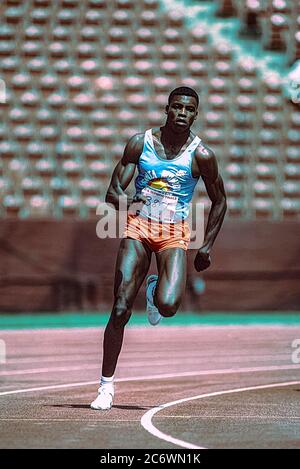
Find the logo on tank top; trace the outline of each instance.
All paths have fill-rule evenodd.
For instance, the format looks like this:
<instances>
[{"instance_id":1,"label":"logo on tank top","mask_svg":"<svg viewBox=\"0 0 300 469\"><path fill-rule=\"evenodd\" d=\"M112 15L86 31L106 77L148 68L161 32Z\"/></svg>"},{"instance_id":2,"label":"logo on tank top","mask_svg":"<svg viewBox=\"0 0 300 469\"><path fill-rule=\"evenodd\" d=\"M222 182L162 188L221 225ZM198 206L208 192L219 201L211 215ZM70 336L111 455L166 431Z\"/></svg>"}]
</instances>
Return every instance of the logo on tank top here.
<instances>
[{"instance_id":1,"label":"logo on tank top","mask_svg":"<svg viewBox=\"0 0 300 469\"><path fill-rule=\"evenodd\" d=\"M180 169L175 172L172 172L167 170L163 170L159 178L154 170L147 171L144 175L143 184L144 187L148 187L159 190L166 191L180 191L181 187L181 183L180 178L184 177L188 171Z\"/></svg>"},{"instance_id":2,"label":"logo on tank top","mask_svg":"<svg viewBox=\"0 0 300 469\"><path fill-rule=\"evenodd\" d=\"M143 216L164 222L174 222L177 204L178 202L178 195L173 195L181 191L181 183L180 178L184 177L187 172L188 171L180 169L173 172L166 170L162 171L159 178L154 170L147 171L144 175L142 193L146 196L147 200L140 213Z\"/></svg>"}]
</instances>

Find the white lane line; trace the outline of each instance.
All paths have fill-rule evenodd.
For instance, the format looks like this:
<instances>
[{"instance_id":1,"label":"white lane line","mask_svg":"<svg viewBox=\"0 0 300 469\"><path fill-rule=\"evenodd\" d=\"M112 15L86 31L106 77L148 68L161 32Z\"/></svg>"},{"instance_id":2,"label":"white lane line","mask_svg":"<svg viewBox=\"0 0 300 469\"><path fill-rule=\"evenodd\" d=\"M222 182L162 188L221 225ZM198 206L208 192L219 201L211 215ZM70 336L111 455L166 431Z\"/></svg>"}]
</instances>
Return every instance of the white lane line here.
<instances>
[{"instance_id":1,"label":"white lane line","mask_svg":"<svg viewBox=\"0 0 300 469\"><path fill-rule=\"evenodd\" d=\"M12 376L30 374L36 374L53 372L57 373L60 372L73 371L86 370L99 369L99 365L77 365L79 366L57 367L52 367L38 368L32 369L16 370L4 371L0 371L0 376Z\"/></svg>"},{"instance_id":2,"label":"white lane line","mask_svg":"<svg viewBox=\"0 0 300 469\"><path fill-rule=\"evenodd\" d=\"M168 379L185 377L202 376L224 374L234 374L258 372L279 371L300 369L300 365L274 365L276 366L263 367L233 368L225 369L205 370L190 372L173 373L165 374L160 374L144 376L121 378L115 380L115 382L129 382L149 380ZM99 380L97 381L89 381L70 383L52 385L32 388L28 388L6 391L0 392L0 396L24 393L35 392L39 391L61 389L98 384Z\"/></svg>"},{"instance_id":3,"label":"white lane line","mask_svg":"<svg viewBox=\"0 0 300 469\"><path fill-rule=\"evenodd\" d=\"M0 396L16 394L34 392L50 390L62 389L75 387L82 386L86 386L90 385L99 384L99 381L88 381L86 382L69 383L58 385L53 385L38 387L33 388L21 389L9 391L5 391L0 393Z\"/></svg>"},{"instance_id":4,"label":"white lane line","mask_svg":"<svg viewBox=\"0 0 300 469\"><path fill-rule=\"evenodd\" d=\"M56 373L88 370L99 369L99 365L89 364L83 364L74 366L53 367L33 368L29 369L9 370L4 370L0 371L0 376L13 376L29 374L38 374L54 372ZM295 369L299 368L300 370L300 365L292 364L294 365L277 365L265 367L247 367L236 369L232 368L228 369L214 370L204 370L192 372L180 373L174 377L187 376L217 374L219 373L224 374L224 373L243 372L271 371L284 370ZM142 363L133 366L145 367ZM162 364L154 362L157 367L162 366ZM125 367L125 365L120 364L120 368ZM127 364L126 366L127 370L128 368Z\"/></svg>"},{"instance_id":5,"label":"white lane line","mask_svg":"<svg viewBox=\"0 0 300 469\"><path fill-rule=\"evenodd\" d=\"M102 425L104 423L110 423L113 421L110 419L105 420L103 419L100 420L95 418L94 419L90 418L79 419L77 418L42 418L2 418L1 417L0 422L4 422L8 421L9 422L30 421L43 423L60 422L83 422L98 425L98 424ZM121 422L139 422L140 418L135 418L137 419L122 419ZM104 415L109 415L104 410L103 414L101 411L101 416Z\"/></svg>"},{"instance_id":6,"label":"white lane line","mask_svg":"<svg viewBox=\"0 0 300 469\"><path fill-rule=\"evenodd\" d=\"M152 422L152 417L162 410L173 406L192 401L217 396L261 389L267 389L279 387L284 387L293 385L300 384L300 381L288 381L290 382L268 384L234 389L203 394L185 398L178 400L166 403L149 410L142 416L141 420L141 424L146 431L158 438L173 444L184 448L193 449L208 449L203 446L198 446L188 442L172 437L172 436L162 432L155 427Z\"/></svg>"}]
</instances>

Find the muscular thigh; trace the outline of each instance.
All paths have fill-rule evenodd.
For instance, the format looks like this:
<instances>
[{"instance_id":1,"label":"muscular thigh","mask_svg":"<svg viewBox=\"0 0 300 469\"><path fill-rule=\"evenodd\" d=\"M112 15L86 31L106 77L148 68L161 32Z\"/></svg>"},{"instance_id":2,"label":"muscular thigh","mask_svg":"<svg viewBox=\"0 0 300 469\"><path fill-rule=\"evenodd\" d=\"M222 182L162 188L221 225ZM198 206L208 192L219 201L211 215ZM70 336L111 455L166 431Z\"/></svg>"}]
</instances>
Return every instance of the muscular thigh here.
<instances>
[{"instance_id":1,"label":"muscular thigh","mask_svg":"<svg viewBox=\"0 0 300 469\"><path fill-rule=\"evenodd\" d=\"M168 298L172 297L175 303L180 301L184 293L186 284L186 274L187 266L186 251L180 248L170 248L172 249L167 249L160 252L156 253L157 264L159 277L157 287L157 294L163 301Z\"/></svg>"},{"instance_id":2,"label":"muscular thigh","mask_svg":"<svg viewBox=\"0 0 300 469\"><path fill-rule=\"evenodd\" d=\"M128 238L125 238L121 240L116 262L115 271L114 296L117 297L121 295L126 298L129 303L132 303L148 271L151 260L151 252L144 244L136 240Z\"/></svg>"}]
</instances>

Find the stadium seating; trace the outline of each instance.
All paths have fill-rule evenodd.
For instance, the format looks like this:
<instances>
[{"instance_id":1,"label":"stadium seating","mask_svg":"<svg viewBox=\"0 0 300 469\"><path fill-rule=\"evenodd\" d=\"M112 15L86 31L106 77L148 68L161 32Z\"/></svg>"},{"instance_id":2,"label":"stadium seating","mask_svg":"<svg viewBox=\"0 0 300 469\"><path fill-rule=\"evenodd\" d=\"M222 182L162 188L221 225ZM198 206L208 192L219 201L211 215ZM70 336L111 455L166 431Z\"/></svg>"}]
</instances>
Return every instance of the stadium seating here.
<instances>
[{"instance_id":1,"label":"stadium seating","mask_svg":"<svg viewBox=\"0 0 300 469\"><path fill-rule=\"evenodd\" d=\"M3 117L0 127L0 191L2 216L90 217L94 215L98 202L105 193L114 166L121 157L125 143L132 134L163 124L168 92L183 83L200 91L200 111L195 127L203 139L217 154L229 199L228 216L269 218L299 217L300 143L300 111L286 99L277 76L271 73L261 73L254 57L239 55L228 41L212 41L209 28L200 20L192 26L181 10L164 8L159 0L116 0L112 3L101 0L61 0L59 6L48 0L35 0L31 2L5 1L0 12L0 76L9 84L5 104L0 104ZM218 18L238 17L241 24L240 33L253 38L267 50L283 51L289 64L300 58L299 20L300 10L299 2L284 0L241 0L216 0ZM204 194L199 190L196 195L204 201Z\"/></svg>"}]
</instances>

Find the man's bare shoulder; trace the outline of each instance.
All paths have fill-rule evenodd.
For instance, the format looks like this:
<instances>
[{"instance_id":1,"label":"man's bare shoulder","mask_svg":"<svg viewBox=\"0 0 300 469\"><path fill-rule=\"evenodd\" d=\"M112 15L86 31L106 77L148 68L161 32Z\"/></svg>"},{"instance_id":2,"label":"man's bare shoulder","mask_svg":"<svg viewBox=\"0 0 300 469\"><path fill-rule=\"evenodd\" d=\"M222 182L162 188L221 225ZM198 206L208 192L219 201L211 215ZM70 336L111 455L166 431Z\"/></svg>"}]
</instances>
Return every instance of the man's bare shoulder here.
<instances>
[{"instance_id":1,"label":"man's bare shoulder","mask_svg":"<svg viewBox=\"0 0 300 469\"><path fill-rule=\"evenodd\" d=\"M144 143L144 133L137 133L130 138L125 148L124 153L122 159L123 164L132 163L137 164L140 156L142 152Z\"/></svg>"},{"instance_id":2,"label":"man's bare shoulder","mask_svg":"<svg viewBox=\"0 0 300 469\"><path fill-rule=\"evenodd\" d=\"M215 180L218 174L218 166L214 151L207 145L201 140L195 150L194 154L194 158L196 163L197 171L198 175L207 180Z\"/></svg>"},{"instance_id":3,"label":"man's bare shoulder","mask_svg":"<svg viewBox=\"0 0 300 469\"><path fill-rule=\"evenodd\" d=\"M143 147L145 133L137 133L130 138L126 146L127 148L128 146L133 149L137 147Z\"/></svg>"},{"instance_id":4,"label":"man's bare shoulder","mask_svg":"<svg viewBox=\"0 0 300 469\"><path fill-rule=\"evenodd\" d=\"M201 140L197 146L195 150L195 156L197 160L198 161L202 160L203 161L208 162L215 159L215 154L213 150L205 143Z\"/></svg>"}]
</instances>

